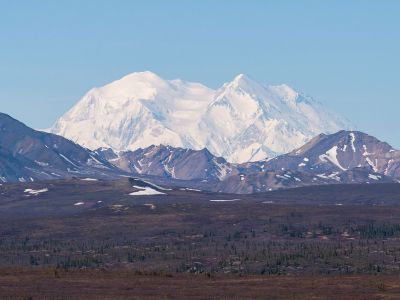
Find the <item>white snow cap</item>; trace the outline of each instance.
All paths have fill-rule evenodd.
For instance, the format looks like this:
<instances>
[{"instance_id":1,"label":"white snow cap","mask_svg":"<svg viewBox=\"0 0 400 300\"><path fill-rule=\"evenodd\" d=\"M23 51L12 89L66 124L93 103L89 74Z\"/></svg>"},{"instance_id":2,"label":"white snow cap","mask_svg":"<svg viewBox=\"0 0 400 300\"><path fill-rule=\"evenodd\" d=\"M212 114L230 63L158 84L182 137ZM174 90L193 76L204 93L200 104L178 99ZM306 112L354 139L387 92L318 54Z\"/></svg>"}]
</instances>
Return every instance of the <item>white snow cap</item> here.
<instances>
[{"instance_id":1,"label":"white snow cap","mask_svg":"<svg viewBox=\"0 0 400 300\"><path fill-rule=\"evenodd\" d=\"M198 150L206 147L213 155L222 156L232 162L242 162L260 160L290 151L302 145L319 133L332 133L342 129L354 128L348 121L326 108L320 103L299 93L287 85L266 86L243 74L237 76L217 90L210 89L202 84L178 80L164 80L154 73L146 71L133 73L102 87L92 89L71 109L58 120L50 130L90 149L105 147L120 151L161 144Z\"/></svg>"}]
</instances>

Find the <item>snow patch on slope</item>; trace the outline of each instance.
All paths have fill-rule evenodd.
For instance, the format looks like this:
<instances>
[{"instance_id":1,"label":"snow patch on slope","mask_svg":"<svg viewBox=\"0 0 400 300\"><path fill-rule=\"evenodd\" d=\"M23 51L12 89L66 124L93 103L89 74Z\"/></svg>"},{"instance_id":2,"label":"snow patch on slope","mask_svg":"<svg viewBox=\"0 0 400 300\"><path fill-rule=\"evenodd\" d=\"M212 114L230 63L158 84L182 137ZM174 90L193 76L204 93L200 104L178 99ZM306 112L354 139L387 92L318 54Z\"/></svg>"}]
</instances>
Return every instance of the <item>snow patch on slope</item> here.
<instances>
[{"instance_id":1,"label":"snow patch on slope","mask_svg":"<svg viewBox=\"0 0 400 300\"><path fill-rule=\"evenodd\" d=\"M132 186L135 188L140 190L138 191L136 191L129 194L130 195L136 196L143 195L156 195L165 194L149 187Z\"/></svg>"},{"instance_id":2,"label":"snow patch on slope","mask_svg":"<svg viewBox=\"0 0 400 300\"><path fill-rule=\"evenodd\" d=\"M48 188L45 188L36 190L32 189L26 189L25 188L24 193L26 193L37 196L38 195L42 193L48 192Z\"/></svg>"},{"instance_id":3,"label":"snow patch on slope","mask_svg":"<svg viewBox=\"0 0 400 300\"><path fill-rule=\"evenodd\" d=\"M328 161L332 163L338 167L342 170L347 170L341 166L337 158L337 151L338 147L336 146L335 146L330 149L324 154L320 155L319 158L322 161Z\"/></svg>"},{"instance_id":4,"label":"snow patch on slope","mask_svg":"<svg viewBox=\"0 0 400 300\"><path fill-rule=\"evenodd\" d=\"M351 142L351 146L354 153L356 152L355 144L354 144L356 139L355 135L352 131L350 134Z\"/></svg>"}]
</instances>

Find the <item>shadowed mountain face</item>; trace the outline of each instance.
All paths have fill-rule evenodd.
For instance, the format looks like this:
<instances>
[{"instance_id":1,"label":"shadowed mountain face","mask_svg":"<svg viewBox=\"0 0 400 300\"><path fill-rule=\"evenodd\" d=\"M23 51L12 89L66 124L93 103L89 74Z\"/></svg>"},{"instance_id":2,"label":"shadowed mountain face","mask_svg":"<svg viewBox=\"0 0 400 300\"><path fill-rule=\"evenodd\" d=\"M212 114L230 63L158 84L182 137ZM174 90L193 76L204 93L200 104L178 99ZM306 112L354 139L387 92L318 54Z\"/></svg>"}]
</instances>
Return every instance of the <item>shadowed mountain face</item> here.
<instances>
[{"instance_id":1,"label":"shadowed mountain face","mask_svg":"<svg viewBox=\"0 0 400 300\"><path fill-rule=\"evenodd\" d=\"M252 173L245 175L233 175L218 184L218 191L243 194L253 193L298 187L317 185L335 184L376 183L392 183L399 182L395 179L378 173L375 173L369 169L361 168L356 168L341 172L333 172L332 175L320 174L309 172L305 172L286 170L263 171L263 172Z\"/></svg>"},{"instance_id":2,"label":"shadowed mountain face","mask_svg":"<svg viewBox=\"0 0 400 300\"><path fill-rule=\"evenodd\" d=\"M111 164L101 158L96 154L62 137L52 134L36 131L26 126L22 123L5 114L0 113L0 181L29 181L45 179L54 179L62 177L67 177L93 174L100 176L104 171L109 172L116 169Z\"/></svg>"},{"instance_id":3,"label":"shadowed mountain face","mask_svg":"<svg viewBox=\"0 0 400 300\"><path fill-rule=\"evenodd\" d=\"M198 151L189 149L177 148L162 145L158 146L153 145L143 149L141 148L135 151L120 152L118 157L110 160L115 166L127 172L135 174L142 174L174 179L189 180L221 181L228 175L236 174L237 170L223 158L213 156L206 148ZM101 152L110 156L109 150L107 151Z\"/></svg>"},{"instance_id":4,"label":"shadowed mountain face","mask_svg":"<svg viewBox=\"0 0 400 300\"><path fill-rule=\"evenodd\" d=\"M316 173L342 172L357 168L364 168L369 169L373 172L394 177L400 177L400 151L393 149L390 145L364 133L355 131L341 131L335 134L327 135L321 134L303 146L287 154L278 157L269 161L265 167L271 170L283 168L293 170Z\"/></svg>"},{"instance_id":5,"label":"shadowed mountain face","mask_svg":"<svg viewBox=\"0 0 400 300\"><path fill-rule=\"evenodd\" d=\"M233 192L248 193L280 188L286 188L311 185L346 183L369 183L400 182L400 151L393 149L390 145L364 133L355 131L340 131L330 135L319 135L303 146L290 152L267 161L243 164L239 168L242 175L229 177L219 185L220 190Z\"/></svg>"}]
</instances>

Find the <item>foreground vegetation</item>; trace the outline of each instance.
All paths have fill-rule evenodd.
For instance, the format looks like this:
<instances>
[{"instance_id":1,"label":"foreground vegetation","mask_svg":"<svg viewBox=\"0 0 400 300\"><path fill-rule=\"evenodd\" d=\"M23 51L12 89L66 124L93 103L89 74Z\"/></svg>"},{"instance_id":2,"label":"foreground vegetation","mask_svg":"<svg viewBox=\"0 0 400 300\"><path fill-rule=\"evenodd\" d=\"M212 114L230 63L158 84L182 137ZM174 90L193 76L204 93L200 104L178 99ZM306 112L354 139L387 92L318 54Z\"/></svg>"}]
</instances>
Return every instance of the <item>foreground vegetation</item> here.
<instances>
[{"instance_id":1,"label":"foreground vegetation","mask_svg":"<svg viewBox=\"0 0 400 300\"><path fill-rule=\"evenodd\" d=\"M223 273L285 275L305 274L309 275L322 274L347 275L356 274L398 274L400 270L400 207L377 207L359 206L351 207L298 205L277 205L258 203L221 203L215 204L189 203L185 204L159 203L152 206L139 204L114 207L105 207L68 218L46 218L18 220L18 224L10 222L1 225L2 237L0 241L0 266L35 266L54 267L65 270L73 268L100 268L116 266L142 271L176 273Z\"/></svg>"}]
</instances>

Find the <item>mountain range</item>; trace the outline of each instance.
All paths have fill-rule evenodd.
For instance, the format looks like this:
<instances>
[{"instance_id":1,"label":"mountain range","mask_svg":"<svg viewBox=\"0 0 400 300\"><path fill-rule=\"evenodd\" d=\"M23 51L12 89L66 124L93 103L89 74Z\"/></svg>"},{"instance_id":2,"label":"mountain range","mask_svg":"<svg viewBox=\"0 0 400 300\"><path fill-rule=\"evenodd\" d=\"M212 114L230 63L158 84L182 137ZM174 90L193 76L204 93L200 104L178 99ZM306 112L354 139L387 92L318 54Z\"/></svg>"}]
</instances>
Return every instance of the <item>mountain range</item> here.
<instances>
[{"instance_id":1,"label":"mountain range","mask_svg":"<svg viewBox=\"0 0 400 300\"><path fill-rule=\"evenodd\" d=\"M340 131L331 135L320 134L309 142L289 153L261 161L236 164L228 162L223 157L215 157L206 149L196 150L177 148L162 145L158 146L153 145L145 148L140 148L134 151L123 151L116 153L109 149L102 148L94 151L99 155L117 167L131 174L153 176L168 179L202 182L205 188L223 192L244 193L263 192L277 189L322 184L355 183L367 183L400 182L400 151L393 149L390 145L364 133L357 131Z\"/></svg>"},{"instance_id":2,"label":"mountain range","mask_svg":"<svg viewBox=\"0 0 400 300\"><path fill-rule=\"evenodd\" d=\"M90 89L69 111L59 118L49 132L63 136L83 146L93 150L102 147L119 151L134 150L155 145L167 145L177 148L200 150L206 148L212 155L224 158L231 163L241 163L275 157L301 146L319 133L333 133L343 129L353 129L353 124L325 107L319 102L310 97L296 91L287 85L266 86L243 74L238 75L230 82L215 90L198 83L187 82L182 80L165 80L150 72L136 72L128 75L103 87Z\"/></svg>"},{"instance_id":3,"label":"mountain range","mask_svg":"<svg viewBox=\"0 0 400 300\"><path fill-rule=\"evenodd\" d=\"M34 130L5 114L0 113L0 181L33 181L75 177L93 179L104 178L113 179L122 176L134 176L171 186L231 193L246 193L265 192L278 189L324 184L400 182L400 152L386 143L359 131L355 131L349 121L326 108L319 102L285 85L270 86L262 84L242 74L215 90L201 84L179 80L165 80L150 72L139 72L130 74L103 87L91 89L75 106L57 120L53 127L44 131Z\"/></svg>"},{"instance_id":4,"label":"mountain range","mask_svg":"<svg viewBox=\"0 0 400 300\"><path fill-rule=\"evenodd\" d=\"M359 131L342 131L332 134L320 134L304 145L286 154L254 162L232 163L221 157L217 157L205 148L197 150L160 145L153 145L131 151L115 151L109 148L100 148L96 150L89 150L61 136L34 130L5 114L0 114L0 181L6 182L13 181L30 181L77 177L85 179L107 178L111 179L123 176L149 177L157 183L190 188L200 188L204 190L234 193L245 193L264 192L278 189L323 184L400 182L400 151L393 148L388 144Z\"/></svg>"}]
</instances>

